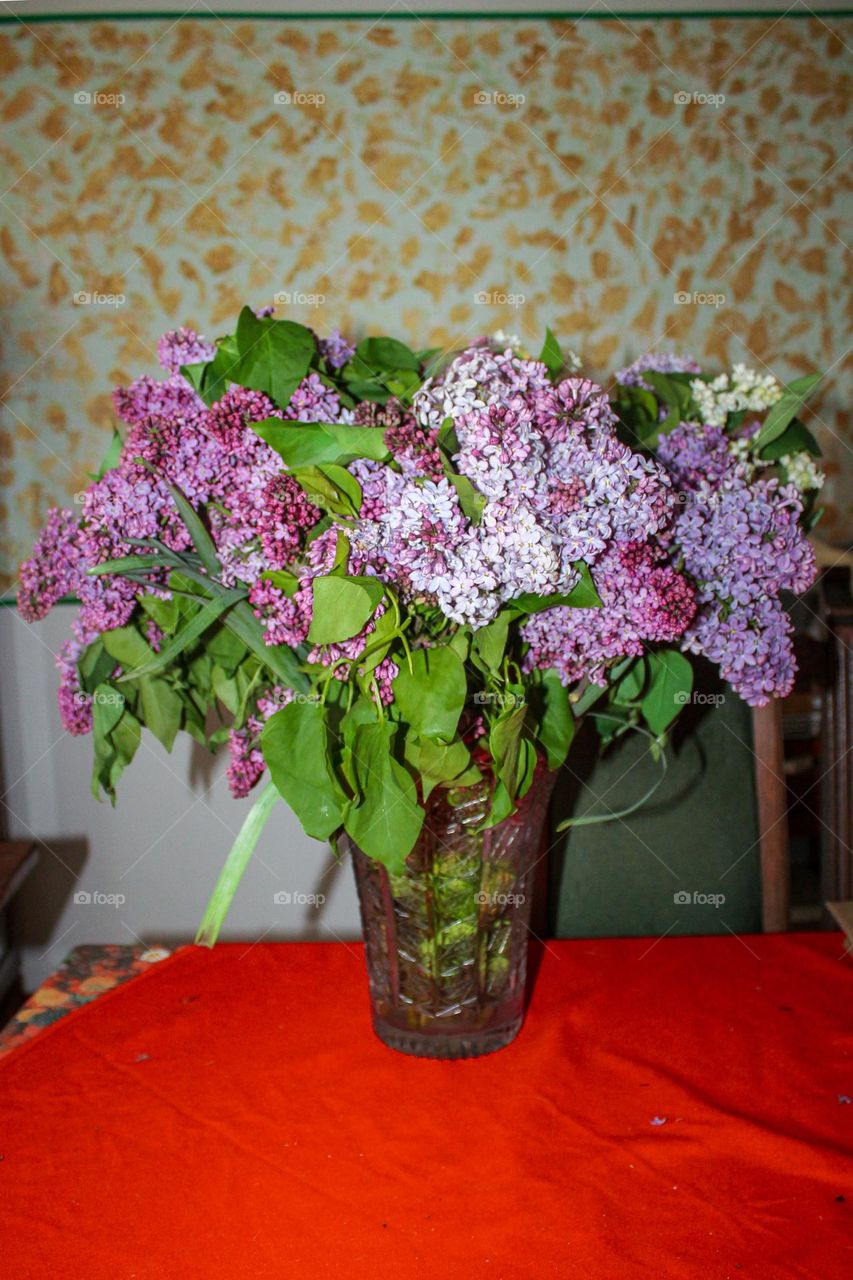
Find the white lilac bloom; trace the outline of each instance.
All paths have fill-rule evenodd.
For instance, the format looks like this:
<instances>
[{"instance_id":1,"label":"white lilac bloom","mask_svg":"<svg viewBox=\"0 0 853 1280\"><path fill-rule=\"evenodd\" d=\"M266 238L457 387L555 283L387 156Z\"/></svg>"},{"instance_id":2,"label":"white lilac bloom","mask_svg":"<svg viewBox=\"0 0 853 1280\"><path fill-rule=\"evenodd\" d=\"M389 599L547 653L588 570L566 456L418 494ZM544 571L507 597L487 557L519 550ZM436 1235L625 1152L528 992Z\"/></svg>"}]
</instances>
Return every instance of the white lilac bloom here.
<instances>
[{"instance_id":1,"label":"white lilac bloom","mask_svg":"<svg viewBox=\"0 0 853 1280\"><path fill-rule=\"evenodd\" d=\"M780 458L780 463L785 469L789 480L801 493L820 489L825 481L825 475L818 467L814 459L807 452L799 452L794 454L787 454Z\"/></svg>"},{"instance_id":2,"label":"white lilac bloom","mask_svg":"<svg viewBox=\"0 0 853 1280\"><path fill-rule=\"evenodd\" d=\"M730 374L721 374L709 382L699 379L691 381L690 388L703 422L716 426L725 426L729 414L744 411L762 411L772 406L782 396L782 386L772 375L759 373L742 364L736 364Z\"/></svg>"}]
</instances>

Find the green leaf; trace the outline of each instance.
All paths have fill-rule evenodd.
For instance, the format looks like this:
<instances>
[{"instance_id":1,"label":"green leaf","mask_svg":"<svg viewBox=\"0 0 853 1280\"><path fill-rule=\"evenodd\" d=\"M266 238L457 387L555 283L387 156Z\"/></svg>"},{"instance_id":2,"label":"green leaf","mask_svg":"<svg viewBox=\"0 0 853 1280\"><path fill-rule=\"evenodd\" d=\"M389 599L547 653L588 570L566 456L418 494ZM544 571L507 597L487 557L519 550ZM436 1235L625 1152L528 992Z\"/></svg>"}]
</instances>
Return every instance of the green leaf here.
<instances>
[{"instance_id":1,"label":"green leaf","mask_svg":"<svg viewBox=\"0 0 853 1280\"><path fill-rule=\"evenodd\" d=\"M272 808L278 798L278 792L273 782L267 784L251 808L231 849L206 909L195 940L198 945L213 946L218 936L234 896Z\"/></svg>"},{"instance_id":2,"label":"green leaf","mask_svg":"<svg viewBox=\"0 0 853 1280\"><path fill-rule=\"evenodd\" d=\"M467 518L475 525L479 525L487 501L486 497L478 491L468 478L458 473L448 466L443 454L442 459L445 464L445 473L456 491L460 507Z\"/></svg>"},{"instance_id":3,"label":"green leaf","mask_svg":"<svg viewBox=\"0 0 853 1280\"><path fill-rule=\"evenodd\" d=\"M251 308L245 307L239 316L236 338L240 359L233 379L246 387L266 393L283 409L287 406L295 389L308 372L316 351L316 341L310 330L304 326L291 321L256 317Z\"/></svg>"},{"instance_id":4,"label":"green leaf","mask_svg":"<svg viewBox=\"0 0 853 1280\"><path fill-rule=\"evenodd\" d=\"M183 703L180 696L168 681L154 677L144 677L140 682L140 693L141 715L143 722L170 753L181 724L183 709Z\"/></svg>"},{"instance_id":5,"label":"green leaf","mask_svg":"<svg viewBox=\"0 0 853 1280\"><path fill-rule=\"evenodd\" d=\"M120 683L153 674L171 667L177 657L203 635L219 617L247 594L245 589L236 588L224 592L213 600L204 602L188 623L150 660L122 674L119 679Z\"/></svg>"},{"instance_id":6,"label":"green leaf","mask_svg":"<svg viewBox=\"0 0 853 1280\"><path fill-rule=\"evenodd\" d=\"M295 700L277 712L265 723L261 737L263 755L277 789L295 812L307 834L317 839L326 840L341 826L348 804L347 798L336 777L330 758L325 709L321 703Z\"/></svg>"},{"instance_id":7,"label":"green leaf","mask_svg":"<svg viewBox=\"0 0 853 1280\"><path fill-rule=\"evenodd\" d=\"M549 769L555 769L564 763L575 733L575 722L568 700L568 692L561 682L555 670L548 670L543 673L542 680L543 708L539 720L538 738L544 749Z\"/></svg>"},{"instance_id":8,"label":"green leaf","mask_svg":"<svg viewBox=\"0 0 853 1280\"><path fill-rule=\"evenodd\" d=\"M165 634L172 634L177 626L180 614L179 601L174 595L166 599L149 594L144 594L138 598L140 607L155 623Z\"/></svg>"},{"instance_id":9,"label":"green leaf","mask_svg":"<svg viewBox=\"0 0 853 1280\"><path fill-rule=\"evenodd\" d=\"M122 438L118 431L114 430L110 444L104 456L96 473L89 473L92 480L99 481L109 471L118 466L123 445Z\"/></svg>"},{"instance_id":10,"label":"green leaf","mask_svg":"<svg viewBox=\"0 0 853 1280\"><path fill-rule=\"evenodd\" d=\"M809 429L801 422L795 418L782 433L761 449L759 455L762 460L769 461L774 461L786 455L804 452L816 457L821 456L821 450L815 438Z\"/></svg>"},{"instance_id":11,"label":"green leaf","mask_svg":"<svg viewBox=\"0 0 853 1280\"><path fill-rule=\"evenodd\" d=\"M563 366L564 361L558 341L550 328L546 326L546 336L539 357L540 362L544 363L552 379L556 379Z\"/></svg>"},{"instance_id":12,"label":"green leaf","mask_svg":"<svg viewBox=\"0 0 853 1280\"><path fill-rule=\"evenodd\" d=\"M125 707L125 700L122 693L106 682L99 685L94 692L92 705L93 725L93 731L97 739L106 739L121 718Z\"/></svg>"},{"instance_id":13,"label":"green leaf","mask_svg":"<svg viewBox=\"0 0 853 1280\"><path fill-rule=\"evenodd\" d=\"M105 649L125 670L150 662L155 656L154 651L134 626L126 626L103 633L103 641Z\"/></svg>"},{"instance_id":14,"label":"green leaf","mask_svg":"<svg viewBox=\"0 0 853 1280\"><path fill-rule=\"evenodd\" d=\"M357 725L352 754L352 764L359 794L363 797L358 805L350 808L346 815L345 828L351 838L366 855L382 862L392 874L400 874L421 830L425 814L417 799L416 785L407 770L394 759L392 747L395 727L389 720Z\"/></svg>"},{"instance_id":15,"label":"green leaf","mask_svg":"<svg viewBox=\"0 0 853 1280\"><path fill-rule=\"evenodd\" d=\"M503 659L506 646L511 615L508 610L501 610L491 622L475 631L472 636L472 658L482 669L491 674L496 674Z\"/></svg>"},{"instance_id":16,"label":"green leaf","mask_svg":"<svg viewBox=\"0 0 853 1280\"><path fill-rule=\"evenodd\" d=\"M404 664L394 682L395 706L403 718L421 737L435 738L448 743L454 738L467 693L467 683L463 661L448 646L415 650L411 656L411 670Z\"/></svg>"},{"instance_id":17,"label":"green leaf","mask_svg":"<svg viewBox=\"0 0 853 1280\"><path fill-rule=\"evenodd\" d=\"M99 684L107 680L112 674L116 665L116 660L105 650L102 638L98 637L95 641L86 648L77 662L77 666L81 682L81 689L87 693L93 693Z\"/></svg>"},{"instance_id":18,"label":"green leaf","mask_svg":"<svg viewBox=\"0 0 853 1280\"><path fill-rule=\"evenodd\" d=\"M372 616L384 593L384 586L378 579L365 577L331 576L315 577L312 584L313 602L313 615L307 639L313 644L319 645L343 642L358 634Z\"/></svg>"},{"instance_id":19,"label":"green leaf","mask_svg":"<svg viewBox=\"0 0 853 1280\"><path fill-rule=\"evenodd\" d=\"M354 355L343 371L346 381L375 380L380 374L400 370L420 371L420 361L418 356L402 343L395 339L386 337L371 337L358 344Z\"/></svg>"},{"instance_id":20,"label":"green leaf","mask_svg":"<svg viewBox=\"0 0 853 1280\"><path fill-rule=\"evenodd\" d=\"M554 593L544 596L533 593L523 593L510 602L506 607L512 615L537 613L555 607L573 607L580 608L601 607L602 603L594 584L588 565L582 561L577 561L574 566L580 571L580 579L570 591L565 593Z\"/></svg>"},{"instance_id":21,"label":"green leaf","mask_svg":"<svg viewBox=\"0 0 853 1280\"><path fill-rule=\"evenodd\" d=\"M660 735L676 717L688 700L693 686L693 669L688 659L676 650L664 650L648 654L646 660L649 670L649 686L640 703L644 718L654 734Z\"/></svg>"},{"instance_id":22,"label":"green leaf","mask_svg":"<svg viewBox=\"0 0 853 1280\"><path fill-rule=\"evenodd\" d=\"M253 430L277 452L291 470L298 471L308 467L332 464L343 466L357 459L364 458L381 461L387 458L389 452L384 439L384 429L336 424L288 422L273 418L250 424Z\"/></svg>"},{"instance_id":23,"label":"green leaf","mask_svg":"<svg viewBox=\"0 0 853 1280\"><path fill-rule=\"evenodd\" d=\"M516 793L520 735L527 713L527 706L523 704L512 709L504 711L492 725L489 732L489 748L494 764L495 775L506 789L512 801Z\"/></svg>"},{"instance_id":24,"label":"green leaf","mask_svg":"<svg viewBox=\"0 0 853 1280\"><path fill-rule=\"evenodd\" d=\"M822 379L823 374L809 374L796 379L785 387L780 398L770 409L758 434L753 443L753 450L760 454L764 447L781 435L791 421L799 414L810 394Z\"/></svg>"},{"instance_id":25,"label":"green leaf","mask_svg":"<svg viewBox=\"0 0 853 1280\"><path fill-rule=\"evenodd\" d=\"M126 708L124 713L111 732L111 740L115 750L118 761L125 767L132 761L141 742L141 726L139 720Z\"/></svg>"},{"instance_id":26,"label":"green leaf","mask_svg":"<svg viewBox=\"0 0 853 1280\"><path fill-rule=\"evenodd\" d=\"M299 579L297 575L288 570L265 570L261 575L262 581L269 582L289 598L294 596L299 587Z\"/></svg>"},{"instance_id":27,"label":"green leaf","mask_svg":"<svg viewBox=\"0 0 853 1280\"><path fill-rule=\"evenodd\" d=\"M448 744L429 739L422 739L411 730L406 739L405 756L408 763L420 774L422 798L426 800L437 785L453 782L465 772L470 762L470 751L460 739Z\"/></svg>"},{"instance_id":28,"label":"green leaf","mask_svg":"<svg viewBox=\"0 0 853 1280\"><path fill-rule=\"evenodd\" d=\"M626 672L617 680L611 688L611 701L618 706L629 706L633 704L641 697L646 681L646 666L645 659L640 657L630 665Z\"/></svg>"},{"instance_id":29,"label":"green leaf","mask_svg":"<svg viewBox=\"0 0 853 1280\"><path fill-rule=\"evenodd\" d=\"M344 467L332 464L322 466L303 468L292 472L293 477L310 499L320 508L333 513L348 516L359 516L362 498L362 490L357 480Z\"/></svg>"}]
</instances>

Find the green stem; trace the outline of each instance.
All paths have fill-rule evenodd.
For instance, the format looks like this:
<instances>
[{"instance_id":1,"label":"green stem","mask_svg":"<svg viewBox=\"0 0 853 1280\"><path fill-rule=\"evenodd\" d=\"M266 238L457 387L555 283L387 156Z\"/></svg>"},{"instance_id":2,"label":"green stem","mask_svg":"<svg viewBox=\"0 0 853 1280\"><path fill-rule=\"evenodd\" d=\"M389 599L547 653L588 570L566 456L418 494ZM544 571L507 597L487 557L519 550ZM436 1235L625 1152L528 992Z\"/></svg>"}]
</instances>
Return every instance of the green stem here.
<instances>
[{"instance_id":1,"label":"green stem","mask_svg":"<svg viewBox=\"0 0 853 1280\"><path fill-rule=\"evenodd\" d=\"M218 936L234 896L271 810L279 795L274 783L268 782L249 812L229 853L205 912L195 940L196 944L212 947Z\"/></svg>"}]
</instances>

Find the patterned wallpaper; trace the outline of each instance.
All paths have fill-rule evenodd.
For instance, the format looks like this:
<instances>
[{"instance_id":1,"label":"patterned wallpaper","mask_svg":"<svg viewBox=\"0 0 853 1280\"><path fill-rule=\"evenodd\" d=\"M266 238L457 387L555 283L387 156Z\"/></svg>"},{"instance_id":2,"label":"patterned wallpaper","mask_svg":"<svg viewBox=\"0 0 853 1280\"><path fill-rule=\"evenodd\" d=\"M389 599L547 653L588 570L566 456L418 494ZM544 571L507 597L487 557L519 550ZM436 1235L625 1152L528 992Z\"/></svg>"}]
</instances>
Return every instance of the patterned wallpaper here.
<instances>
[{"instance_id":1,"label":"patterned wallpaper","mask_svg":"<svg viewBox=\"0 0 853 1280\"><path fill-rule=\"evenodd\" d=\"M59 22L0 26L2 329L0 388L4 403L2 565L8 584L49 502L69 503L103 453L112 421L109 388L156 366L153 347L161 331L183 321L211 335L228 330L241 304L281 300L283 311L319 329L397 333L415 345L453 345L503 326L536 348L548 322L600 378L648 349L689 349L719 366L742 360L786 377L828 367L813 421L828 456L828 535L846 538L841 472L852 452L842 419L850 388L847 264L852 20L803 20L224 20Z\"/></svg>"}]
</instances>

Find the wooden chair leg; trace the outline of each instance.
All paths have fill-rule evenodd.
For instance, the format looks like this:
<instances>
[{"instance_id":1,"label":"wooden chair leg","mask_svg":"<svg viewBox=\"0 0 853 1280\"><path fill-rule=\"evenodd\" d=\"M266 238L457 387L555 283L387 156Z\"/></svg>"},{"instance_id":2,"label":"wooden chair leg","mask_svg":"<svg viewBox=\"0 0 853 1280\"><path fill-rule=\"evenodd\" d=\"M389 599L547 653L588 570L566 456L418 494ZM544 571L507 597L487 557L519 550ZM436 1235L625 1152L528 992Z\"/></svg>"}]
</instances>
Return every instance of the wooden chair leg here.
<instances>
[{"instance_id":1,"label":"wooden chair leg","mask_svg":"<svg viewBox=\"0 0 853 1280\"><path fill-rule=\"evenodd\" d=\"M790 894L790 866L787 812L787 792L785 783L781 700L772 700L767 706L754 709L753 722L756 784L762 893L762 924L765 932L778 932L787 930L789 922Z\"/></svg>"}]
</instances>

